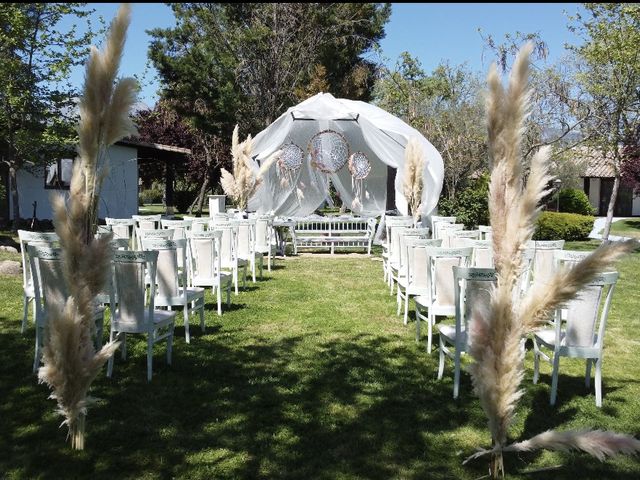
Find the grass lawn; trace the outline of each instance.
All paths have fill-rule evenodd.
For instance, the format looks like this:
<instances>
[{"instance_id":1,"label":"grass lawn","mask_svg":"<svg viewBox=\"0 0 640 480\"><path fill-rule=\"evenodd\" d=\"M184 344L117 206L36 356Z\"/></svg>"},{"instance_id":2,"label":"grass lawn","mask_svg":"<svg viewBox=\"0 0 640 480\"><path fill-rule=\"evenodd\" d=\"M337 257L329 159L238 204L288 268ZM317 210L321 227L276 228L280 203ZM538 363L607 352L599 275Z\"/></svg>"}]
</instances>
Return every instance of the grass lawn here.
<instances>
[{"instance_id":1,"label":"grass lawn","mask_svg":"<svg viewBox=\"0 0 640 480\"><path fill-rule=\"evenodd\" d=\"M278 261L276 269L232 299L232 308L218 318L210 291L206 299L206 334L192 321L192 344L185 344L181 315L178 316L172 366L166 365L164 344L155 347L153 380L146 382L146 343L130 336L126 362L117 354L112 380L100 373L90 393L101 400L88 411L86 451L72 452L46 386L38 384L32 370L34 328L31 322L24 335L19 334L22 311L21 278L0 277L0 478L132 478L243 479L247 478L326 479L477 479L487 473L486 459L462 466L462 460L480 446L489 446L490 438L484 416L467 374L462 374L460 399L452 399L452 366L448 362L443 381L437 381L437 349L428 356L424 343L416 344L414 322L405 327L395 312L396 304L382 280L381 263L368 257L338 256L332 258L301 256ZM549 407L550 365L542 364L540 384L532 385L532 352L527 353L523 396L511 432L513 440L528 438L547 429L602 428L638 435L640 422L640 328L637 311L640 304L640 254L633 254L618 265L621 275L609 318L603 374L603 409L596 408L593 391L584 389L584 361L562 359L557 406ZM640 460L621 457L602 463L581 453L531 453L506 456L507 478L570 479L640 479ZM568 243L566 248L592 249L597 242ZM561 468L531 475L522 471L556 465Z\"/></svg>"},{"instance_id":2,"label":"grass lawn","mask_svg":"<svg viewBox=\"0 0 640 480\"><path fill-rule=\"evenodd\" d=\"M640 219L630 219L626 220L621 220L611 223L611 234L616 235L628 237L636 238L640 239Z\"/></svg>"}]
</instances>

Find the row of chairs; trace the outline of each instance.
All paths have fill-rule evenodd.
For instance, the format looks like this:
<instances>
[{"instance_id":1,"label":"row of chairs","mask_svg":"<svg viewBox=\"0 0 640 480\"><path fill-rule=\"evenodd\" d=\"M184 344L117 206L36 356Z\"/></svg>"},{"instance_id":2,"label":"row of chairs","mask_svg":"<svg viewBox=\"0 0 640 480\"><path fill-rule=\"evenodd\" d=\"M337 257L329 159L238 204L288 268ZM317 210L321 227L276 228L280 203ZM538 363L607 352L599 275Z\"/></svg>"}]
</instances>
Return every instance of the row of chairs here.
<instances>
[{"instance_id":1,"label":"row of chairs","mask_svg":"<svg viewBox=\"0 0 640 480\"><path fill-rule=\"evenodd\" d=\"M386 218L388 243L385 247L385 279L397 288L398 315L404 300L404 323L407 324L409 298L414 297L416 317L416 340L420 340L420 324L425 320L428 326L427 351L431 353L432 331L437 316L455 317L456 325L438 324L440 359L437 378L442 378L445 356L454 359L454 399L458 396L460 372L460 354L466 351L468 321L473 311L490 300L490 292L496 280L492 259L490 240L482 239L481 235L491 235L490 227L469 237L461 237L461 244L451 243L446 247L442 245L448 232L462 231L457 227L451 228L453 217L432 223L433 232L440 238L431 238L427 229L415 228L411 219L407 217ZM534 383L538 380L539 358L549 361L553 365L552 376L551 405L556 401L559 360L561 356L584 357L587 362L586 386L590 385L591 366L595 366L596 404L601 405L601 378L603 339L611 298L618 276L617 272L606 272L597 277L580 293L579 297L564 308L557 311L549 321L549 326L536 332L533 337L534 349ZM521 297L534 282L546 282L558 268L569 268L589 253L563 250L564 241L531 241L523 253L524 269L516 296ZM459 239L452 235L448 238L452 243ZM546 354L540 347L550 349L552 353Z\"/></svg>"}]
</instances>

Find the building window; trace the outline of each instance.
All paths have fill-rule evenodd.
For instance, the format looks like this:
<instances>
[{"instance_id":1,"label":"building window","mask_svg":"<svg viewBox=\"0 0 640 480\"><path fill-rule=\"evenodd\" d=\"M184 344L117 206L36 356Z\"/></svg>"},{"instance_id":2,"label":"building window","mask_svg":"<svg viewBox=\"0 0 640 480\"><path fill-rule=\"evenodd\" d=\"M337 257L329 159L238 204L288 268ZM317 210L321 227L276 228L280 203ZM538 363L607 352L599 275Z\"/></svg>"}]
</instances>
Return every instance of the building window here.
<instances>
[{"instance_id":1,"label":"building window","mask_svg":"<svg viewBox=\"0 0 640 480\"><path fill-rule=\"evenodd\" d=\"M68 159L60 159L49 164L45 170L45 189L69 189L72 175L73 165L73 159Z\"/></svg>"}]
</instances>

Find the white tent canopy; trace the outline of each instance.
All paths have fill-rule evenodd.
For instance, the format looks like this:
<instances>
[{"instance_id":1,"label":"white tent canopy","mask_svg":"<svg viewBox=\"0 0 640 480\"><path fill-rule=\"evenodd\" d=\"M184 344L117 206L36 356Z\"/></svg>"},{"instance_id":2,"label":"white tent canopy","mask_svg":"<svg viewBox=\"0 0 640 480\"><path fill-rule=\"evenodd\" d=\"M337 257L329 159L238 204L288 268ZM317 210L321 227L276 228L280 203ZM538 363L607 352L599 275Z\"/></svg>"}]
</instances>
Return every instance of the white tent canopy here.
<instances>
[{"instance_id":1,"label":"white tent canopy","mask_svg":"<svg viewBox=\"0 0 640 480\"><path fill-rule=\"evenodd\" d=\"M361 151L368 158L371 168L367 176L362 180L359 213L366 215L381 215L386 209L388 166L397 169L395 181L395 206L401 214L407 215L407 203L402 191L404 168L404 151L409 138L415 137L422 147L425 160L422 212L423 216L430 214L436 206L442 187L444 169L441 155L424 136L401 120L376 106L364 102L335 98L330 94L320 93L292 107L254 138L253 158L259 163L286 144L294 143L305 152L300 168L286 172L276 164L265 174L263 183L249 202L249 209L262 213L269 212L285 216L305 216L314 212L326 199L330 181L335 187L344 203L350 207L354 198L354 182L347 164L333 172L322 172L313 165L310 145L312 137L322 131L331 130L342 134L348 145L348 155Z\"/></svg>"}]
</instances>

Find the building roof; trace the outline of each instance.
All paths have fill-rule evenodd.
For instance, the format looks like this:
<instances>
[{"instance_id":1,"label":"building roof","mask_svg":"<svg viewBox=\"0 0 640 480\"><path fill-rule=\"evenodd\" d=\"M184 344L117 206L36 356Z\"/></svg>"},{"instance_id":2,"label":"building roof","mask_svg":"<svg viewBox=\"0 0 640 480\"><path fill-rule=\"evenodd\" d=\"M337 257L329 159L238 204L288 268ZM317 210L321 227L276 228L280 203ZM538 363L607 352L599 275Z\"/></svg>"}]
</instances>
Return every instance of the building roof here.
<instances>
[{"instance_id":1,"label":"building roof","mask_svg":"<svg viewBox=\"0 0 640 480\"><path fill-rule=\"evenodd\" d=\"M585 162L585 171L579 176L583 177L606 178L613 178L615 175L615 171L611 154L604 156L600 150L584 146L580 146L573 149L574 156L575 160Z\"/></svg>"},{"instance_id":2,"label":"building roof","mask_svg":"<svg viewBox=\"0 0 640 480\"><path fill-rule=\"evenodd\" d=\"M124 139L117 142L119 144L137 147L141 147L164 151L184 154L186 155L191 154L191 150L189 149L175 146L144 142L136 140L128 139Z\"/></svg>"}]
</instances>

